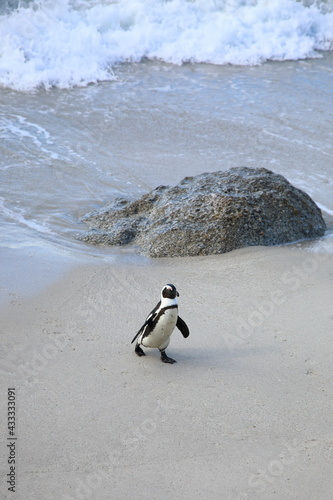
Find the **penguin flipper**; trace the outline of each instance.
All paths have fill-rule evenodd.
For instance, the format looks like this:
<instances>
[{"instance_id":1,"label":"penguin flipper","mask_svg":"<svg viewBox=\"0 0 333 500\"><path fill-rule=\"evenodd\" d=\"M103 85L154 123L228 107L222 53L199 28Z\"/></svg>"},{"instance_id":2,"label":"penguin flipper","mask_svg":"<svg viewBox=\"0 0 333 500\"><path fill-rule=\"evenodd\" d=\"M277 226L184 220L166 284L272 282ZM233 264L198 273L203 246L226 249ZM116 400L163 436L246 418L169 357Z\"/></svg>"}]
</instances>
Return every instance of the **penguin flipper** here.
<instances>
[{"instance_id":1,"label":"penguin flipper","mask_svg":"<svg viewBox=\"0 0 333 500\"><path fill-rule=\"evenodd\" d=\"M148 322L145 322L135 336L131 342L132 344L142 332L147 323Z\"/></svg>"},{"instance_id":2,"label":"penguin flipper","mask_svg":"<svg viewBox=\"0 0 333 500\"><path fill-rule=\"evenodd\" d=\"M150 313L147 318L145 322L135 336L131 342L132 344L143 331L147 326L151 326L151 325L153 321L156 316L156 311L157 311L159 307L161 302L160 301Z\"/></svg>"},{"instance_id":3,"label":"penguin flipper","mask_svg":"<svg viewBox=\"0 0 333 500\"><path fill-rule=\"evenodd\" d=\"M177 327L181 332L185 339L186 338L189 336L189 329L186 323L178 316L177 322L176 325Z\"/></svg>"}]
</instances>

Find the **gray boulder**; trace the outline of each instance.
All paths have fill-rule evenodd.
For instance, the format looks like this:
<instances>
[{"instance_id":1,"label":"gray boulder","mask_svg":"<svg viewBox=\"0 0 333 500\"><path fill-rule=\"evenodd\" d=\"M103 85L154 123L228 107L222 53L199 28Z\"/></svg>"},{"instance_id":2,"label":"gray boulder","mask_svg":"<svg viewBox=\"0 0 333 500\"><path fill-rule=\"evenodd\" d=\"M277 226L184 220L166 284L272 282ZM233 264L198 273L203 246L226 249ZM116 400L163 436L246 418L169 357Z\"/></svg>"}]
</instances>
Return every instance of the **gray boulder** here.
<instances>
[{"instance_id":1,"label":"gray boulder","mask_svg":"<svg viewBox=\"0 0 333 500\"><path fill-rule=\"evenodd\" d=\"M225 253L238 248L256 245L276 245L323 236L326 226L319 208L306 193L294 187L282 176L263 168L236 167L224 172L203 173L194 177L185 177L176 187L160 186L133 202L118 197L111 205L97 212L88 214L82 219L92 228L79 239L95 244L124 245L134 243L140 246L143 253L152 257L189 256Z\"/></svg>"}]
</instances>

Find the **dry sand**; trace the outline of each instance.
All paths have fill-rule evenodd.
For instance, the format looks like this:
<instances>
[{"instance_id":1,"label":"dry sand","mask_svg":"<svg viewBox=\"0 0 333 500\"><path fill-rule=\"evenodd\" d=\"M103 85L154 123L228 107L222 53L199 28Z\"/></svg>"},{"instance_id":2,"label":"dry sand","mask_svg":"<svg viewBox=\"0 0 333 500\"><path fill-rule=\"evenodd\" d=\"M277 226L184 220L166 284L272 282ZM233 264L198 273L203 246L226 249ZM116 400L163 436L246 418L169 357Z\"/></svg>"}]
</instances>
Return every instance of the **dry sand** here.
<instances>
[{"instance_id":1,"label":"dry sand","mask_svg":"<svg viewBox=\"0 0 333 500\"><path fill-rule=\"evenodd\" d=\"M2 438L2 499L39 500L93 499L104 500L165 500L318 499L333 498L333 461L332 398L333 324L332 295L333 256L309 252L297 245L280 248L251 248L213 257L142 260L113 265L105 262L77 267L38 296L22 299L16 296L2 312L3 328L2 339L7 359L2 362L1 431ZM178 361L175 365L162 364L157 350L149 350L143 359L135 355L130 341L159 297L161 286L173 282L180 292L179 312L191 330L187 340L176 329L167 352ZM7 431L7 387L16 387L17 421L16 462L16 493L8 492L4 477L8 472L6 441Z\"/></svg>"}]
</instances>

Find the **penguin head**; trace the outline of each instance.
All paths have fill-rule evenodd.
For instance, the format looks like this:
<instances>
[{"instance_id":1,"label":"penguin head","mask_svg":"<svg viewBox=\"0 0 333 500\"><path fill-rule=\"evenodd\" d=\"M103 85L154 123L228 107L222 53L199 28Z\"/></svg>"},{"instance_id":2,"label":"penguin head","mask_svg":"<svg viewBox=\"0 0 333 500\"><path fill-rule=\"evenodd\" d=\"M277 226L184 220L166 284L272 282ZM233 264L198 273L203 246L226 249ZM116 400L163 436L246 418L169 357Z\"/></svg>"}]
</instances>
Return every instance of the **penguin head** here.
<instances>
[{"instance_id":1,"label":"penguin head","mask_svg":"<svg viewBox=\"0 0 333 500\"><path fill-rule=\"evenodd\" d=\"M161 294L163 299L164 298L175 299L179 294L176 288L173 284L166 284L163 288Z\"/></svg>"}]
</instances>

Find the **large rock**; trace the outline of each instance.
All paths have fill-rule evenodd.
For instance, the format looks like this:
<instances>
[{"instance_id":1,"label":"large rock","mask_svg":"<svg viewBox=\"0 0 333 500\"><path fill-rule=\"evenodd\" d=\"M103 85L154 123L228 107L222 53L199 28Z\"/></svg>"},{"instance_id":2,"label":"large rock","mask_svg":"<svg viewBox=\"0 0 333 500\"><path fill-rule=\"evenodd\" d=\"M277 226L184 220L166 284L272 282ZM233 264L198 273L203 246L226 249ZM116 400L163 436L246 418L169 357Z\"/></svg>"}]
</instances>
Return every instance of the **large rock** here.
<instances>
[{"instance_id":1,"label":"large rock","mask_svg":"<svg viewBox=\"0 0 333 500\"><path fill-rule=\"evenodd\" d=\"M154 257L219 254L243 247L257 245L274 245L323 236L326 227L319 208L306 193L294 187L282 176L263 168L236 167L224 172L203 173L194 177L185 177L176 187L160 186L133 203L121 198L116 199L113 204L97 212L89 214L82 219L93 229L81 237L84 241L97 244L122 245L134 243L140 246L144 254Z\"/></svg>"}]
</instances>

